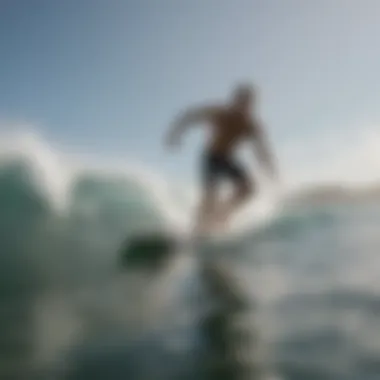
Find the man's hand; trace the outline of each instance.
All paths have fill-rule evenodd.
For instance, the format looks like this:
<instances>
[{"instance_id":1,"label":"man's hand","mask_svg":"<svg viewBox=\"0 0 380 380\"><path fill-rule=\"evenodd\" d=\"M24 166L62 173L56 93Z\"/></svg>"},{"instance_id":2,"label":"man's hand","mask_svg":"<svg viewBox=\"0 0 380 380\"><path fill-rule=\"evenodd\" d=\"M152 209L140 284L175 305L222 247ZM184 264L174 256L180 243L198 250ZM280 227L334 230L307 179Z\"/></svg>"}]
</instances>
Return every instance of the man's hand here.
<instances>
[{"instance_id":1,"label":"man's hand","mask_svg":"<svg viewBox=\"0 0 380 380\"><path fill-rule=\"evenodd\" d=\"M279 175L276 165L275 158L270 149L268 141L267 135L261 123L256 120L252 125L252 135L256 155L260 163L266 174L270 180L278 185L280 181Z\"/></svg>"},{"instance_id":2,"label":"man's hand","mask_svg":"<svg viewBox=\"0 0 380 380\"><path fill-rule=\"evenodd\" d=\"M165 138L164 144L166 148L170 149L179 148L180 144L180 140L178 134L174 133L169 133Z\"/></svg>"},{"instance_id":3,"label":"man's hand","mask_svg":"<svg viewBox=\"0 0 380 380\"><path fill-rule=\"evenodd\" d=\"M267 171L268 175L268 176L273 182L278 183L280 182L280 176L278 172L275 167L274 168L272 162L270 166L269 166Z\"/></svg>"},{"instance_id":4,"label":"man's hand","mask_svg":"<svg viewBox=\"0 0 380 380\"><path fill-rule=\"evenodd\" d=\"M286 190L286 183L284 183L284 180L277 172L276 175L273 179L272 177L272 185L273 193L278 197L276 198L281 198L284 194Z\"/></svg>"}]
</instances>

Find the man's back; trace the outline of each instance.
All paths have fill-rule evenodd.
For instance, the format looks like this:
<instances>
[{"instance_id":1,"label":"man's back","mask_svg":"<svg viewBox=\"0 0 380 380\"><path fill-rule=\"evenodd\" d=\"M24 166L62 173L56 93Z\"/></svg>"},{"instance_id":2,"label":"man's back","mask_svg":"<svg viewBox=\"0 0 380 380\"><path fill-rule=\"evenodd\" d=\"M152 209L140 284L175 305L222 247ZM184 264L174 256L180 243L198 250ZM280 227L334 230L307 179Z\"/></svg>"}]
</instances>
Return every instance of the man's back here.
<instances>
[{"instance_id":1,"label":"man's back","mask_svg":"<svg viewBox=\"0 0 380 380\"><path fill-rule=\"evenodd\" d=\"M220 106L215 109L215 113L210 121L211 127L211 131L210 139L208 143L208 151L222 155L228 155L233 154L233 152L243 141L252 136L254 124L250 116L242 113L227 106Z\"/></svg>"}]
</instances>

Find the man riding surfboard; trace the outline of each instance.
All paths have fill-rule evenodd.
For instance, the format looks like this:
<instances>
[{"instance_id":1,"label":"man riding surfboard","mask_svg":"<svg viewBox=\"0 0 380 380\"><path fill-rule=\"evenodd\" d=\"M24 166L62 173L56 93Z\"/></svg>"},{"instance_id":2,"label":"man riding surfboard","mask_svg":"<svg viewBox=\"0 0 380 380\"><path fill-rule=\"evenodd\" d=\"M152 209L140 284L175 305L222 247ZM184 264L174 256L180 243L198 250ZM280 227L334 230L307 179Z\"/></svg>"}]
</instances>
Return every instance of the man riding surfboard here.
<instances>
[{"instance_id":1,"label":"man riding surfboard","mask_svg":"<svg viewBox=\"0 0 380 380\"><path fill-rule=\"evenodd\" d=\"M188 109L179 116L170 129L166 142L170 148L178 144L183 133L189 126L200 123L206 123L210 131L210 138L202 156L201 171L202 195L198 213L198 219L196 225L197 231L203 231L219 229L225 227L233 214L237 211L254 195L255 185L243 164L236 159L235 154L239 146L246 141L251 141L256 149L258 160L272 178L276 178L276 171L274 166L273 157L269 149L265 131L257 115L256 102L257 92L249 85L239 85L234 89L231 100L227 104L207 105ZM220 201L217 194L220 181L225 179L230 181L234 187L234 191L230 199L225 202Z\"/></svg>"}]
</instances>

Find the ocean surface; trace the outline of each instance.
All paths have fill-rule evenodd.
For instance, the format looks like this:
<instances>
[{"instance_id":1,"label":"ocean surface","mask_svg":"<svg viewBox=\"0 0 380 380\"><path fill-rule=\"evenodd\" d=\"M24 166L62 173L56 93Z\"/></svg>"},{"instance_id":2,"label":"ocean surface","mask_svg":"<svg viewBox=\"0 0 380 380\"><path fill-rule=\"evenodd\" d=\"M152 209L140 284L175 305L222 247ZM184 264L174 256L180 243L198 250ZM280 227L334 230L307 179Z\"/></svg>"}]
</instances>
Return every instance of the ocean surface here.
<instances>
[{"instance_id":1,"label":"ocean surface","mask_svg":"<svg viewBox=\"0 0 380 380\"><path fill-rule=\"evenodd\" d=\"M136 172L132 174L109 170L100 165L74 165L44 144L31 139L2 149L0 170L0 379L63 379L67 380L128 379L259 379L259 372L243 377L243 362L257 362L267 379L300 380L380 380L380 205L374 202L292 208L283 203L261 223L257 222L237 240L228 243L200 248L197 253L176 254L159 269L121 267L119 259L120 248L136 231L161 227L184 201L168 194L169 185ZM212 373L209 363L215 360L225 363ZM221 286L209 287L213 277L222 277ZM208 269L202 257L212 256ZM227 366L235 354L235 365Z\"/></svg>"}]
</instances>

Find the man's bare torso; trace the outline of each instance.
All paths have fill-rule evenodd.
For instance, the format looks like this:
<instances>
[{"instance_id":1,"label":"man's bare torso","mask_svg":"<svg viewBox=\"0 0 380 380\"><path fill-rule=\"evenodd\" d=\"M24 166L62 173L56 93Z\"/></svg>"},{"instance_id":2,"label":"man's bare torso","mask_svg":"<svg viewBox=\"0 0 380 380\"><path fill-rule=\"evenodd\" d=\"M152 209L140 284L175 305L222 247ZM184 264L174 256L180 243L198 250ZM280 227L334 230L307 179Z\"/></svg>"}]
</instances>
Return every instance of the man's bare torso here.
<instances>
[{"instance_id":1,"label":"man's bare torso","mask_svg":"<svg viewBox=\"0 0 380 380\"><path fill-rule=\"evenodd\" d=\"M227 107L221 107L216 110L210 122L210 138L207 146L208 150L219 155L226 156L233 154L240 144L254 133L254 124L251 117L245 115Z\"/></svg>"}]
</instances>

